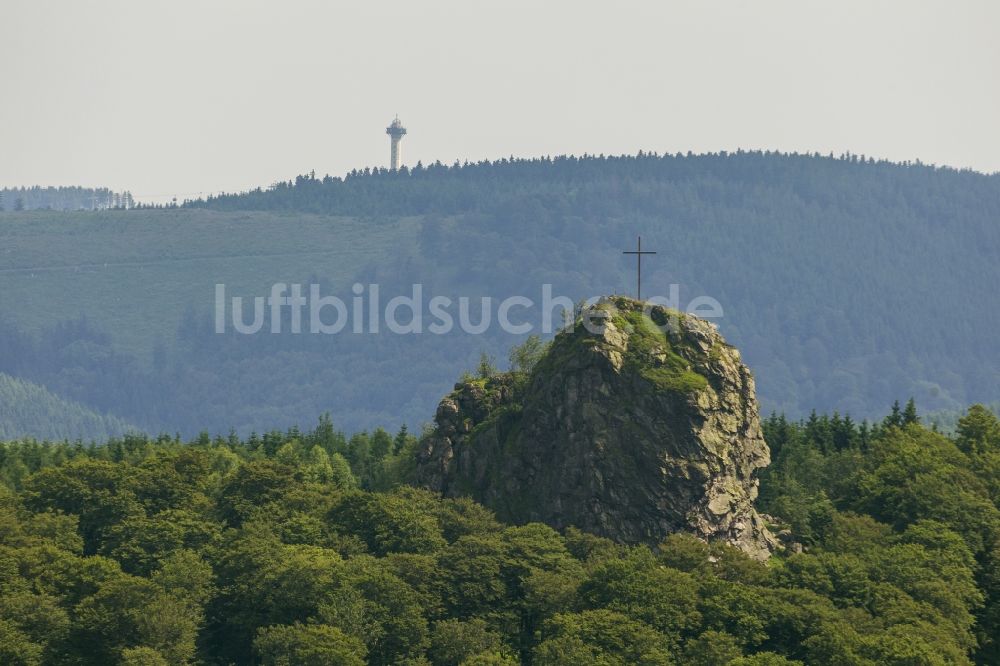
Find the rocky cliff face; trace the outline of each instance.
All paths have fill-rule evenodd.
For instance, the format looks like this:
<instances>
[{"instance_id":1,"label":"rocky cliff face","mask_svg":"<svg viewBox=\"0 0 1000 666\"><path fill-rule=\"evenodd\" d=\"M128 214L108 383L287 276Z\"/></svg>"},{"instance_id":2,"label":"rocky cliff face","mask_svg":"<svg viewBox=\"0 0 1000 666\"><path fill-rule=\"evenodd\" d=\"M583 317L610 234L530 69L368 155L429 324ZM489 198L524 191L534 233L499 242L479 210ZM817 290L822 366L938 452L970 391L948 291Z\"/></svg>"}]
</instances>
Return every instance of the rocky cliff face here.
<instances>
[{"instance_id":1,"label":"rocky cliff face","mask_svg":"<svg viewBox=\"0 0 1000 666\"><path fill-rule=\"evenodd\" d=\"M559 334L529 376L507 374L461 383L438 405L435 432L423 440L418 462L418 481L448 496L467 495L494 509L500 518L514 522L541 521L558 528L570 525L626 543L656 543L669 533L685 529L705 538L725 540L764 560L776 544L752 505L757 493L756 470L769 464L769 450L761 434L753 378L736 349L726 344L711 323L656 307L643 310L643 304L624 298L608 299L585 311L572 330Z\"/></svg>"}]
</instances>

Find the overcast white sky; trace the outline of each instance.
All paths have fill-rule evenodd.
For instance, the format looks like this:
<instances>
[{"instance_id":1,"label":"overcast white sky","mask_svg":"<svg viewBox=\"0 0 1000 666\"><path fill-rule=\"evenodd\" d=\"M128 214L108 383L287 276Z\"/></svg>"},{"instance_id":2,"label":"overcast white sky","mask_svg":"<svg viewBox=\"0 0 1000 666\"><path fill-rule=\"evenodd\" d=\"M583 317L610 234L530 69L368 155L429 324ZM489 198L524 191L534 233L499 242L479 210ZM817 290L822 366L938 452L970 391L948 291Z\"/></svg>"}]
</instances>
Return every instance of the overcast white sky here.
<instances>
[{"instance_id":1,"label":"overcast white sky","mask_svg":"<svg viewBox=\"0 0 1000 666\"><path fill-rule=\"evenodd\" d=\"M857 153L1000 172L1000 3L996 0L846 0L634 1L546 0L272 1L2 0L0 22L0 185L75 184L129 189L142 201L264 185L311 170L339 175L355 167L388 163L388 139L383 130L397 111L410 132L403 142L404 163L558 154L702 151L743 148Z\"/></svg>"}]
</instances>

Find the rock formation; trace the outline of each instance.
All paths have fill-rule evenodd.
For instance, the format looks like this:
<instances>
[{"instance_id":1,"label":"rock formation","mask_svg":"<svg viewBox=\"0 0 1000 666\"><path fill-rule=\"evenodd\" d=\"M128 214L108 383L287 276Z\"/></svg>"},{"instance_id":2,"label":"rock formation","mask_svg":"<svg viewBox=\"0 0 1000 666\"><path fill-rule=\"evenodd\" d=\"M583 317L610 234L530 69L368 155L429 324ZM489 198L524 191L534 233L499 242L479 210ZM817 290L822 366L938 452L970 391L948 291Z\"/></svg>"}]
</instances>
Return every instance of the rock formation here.
<instances>
[{"instance_id":1,"label":"rock formation","mask_svg":"<svg viewBox=\"0 0 1000 666\"><path fill-rule=\"evenodd\" d=\"M769 451L761 433L753 379L737 350L724 342L714 325L695 317L615 296L583 311L572 328L558 335L530 373L506 373L460 383L438 406L435 431L423 440L418 457L418 482L447 496L469 495L512 522L540 521L561 529L569 525L622 542L656 544L669 533L685 529L707 539L723 539L764 560L776 544L752 505L757 493L756 470L769 464Z\"/></svg>"}]
</instances>

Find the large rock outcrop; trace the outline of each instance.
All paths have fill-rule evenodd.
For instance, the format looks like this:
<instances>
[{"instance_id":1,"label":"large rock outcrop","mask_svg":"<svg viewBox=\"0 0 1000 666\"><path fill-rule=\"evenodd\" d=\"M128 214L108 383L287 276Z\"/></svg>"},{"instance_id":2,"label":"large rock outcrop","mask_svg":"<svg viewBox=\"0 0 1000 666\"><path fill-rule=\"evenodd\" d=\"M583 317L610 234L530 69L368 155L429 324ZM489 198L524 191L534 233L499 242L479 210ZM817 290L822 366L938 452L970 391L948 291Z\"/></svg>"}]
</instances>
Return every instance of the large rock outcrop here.
<instances>
[{"instance_id":1,"label":"large rock outcrop","mask_svg":"<svg viewBox=\"0 0 1000 666\"><path fill-rule=\"evenodd\" d=\"M769 463L769 452L760 428L753 378L736 349L726 344L713 325L697 318L619 297L604 300L583 313L572 329L559 334L529 374L506 374L460 383L438 406L435 431L423 440L418 458L418 481L448 496L468 495L495 510L500 518L514 522L541 521L558 528L570 525L626 543L656 543L669 533L685 529L707 539L723 539L758 559L766 559L776 543L752 506L758 492L755 471Z\"/></svg>"}]
</instances>

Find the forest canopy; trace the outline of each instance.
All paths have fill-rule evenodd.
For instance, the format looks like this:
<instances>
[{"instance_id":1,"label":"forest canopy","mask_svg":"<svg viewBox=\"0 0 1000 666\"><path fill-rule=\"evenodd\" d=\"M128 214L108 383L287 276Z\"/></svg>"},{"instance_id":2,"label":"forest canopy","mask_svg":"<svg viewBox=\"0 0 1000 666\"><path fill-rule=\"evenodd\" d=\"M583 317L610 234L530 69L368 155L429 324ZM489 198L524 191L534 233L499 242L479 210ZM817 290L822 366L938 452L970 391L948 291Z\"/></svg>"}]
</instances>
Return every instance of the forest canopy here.
<instances>
[{"instance_id":1,"label":"forest canopy","mask_svg":"<svg viewBox=\"0 0 1000 666\"><path fill-rule=\"evenodd\" d=\"M466 499L443 499L407 484L418 439L407 431L342 434L325 417L314 430L189 441L131 436L98 445L13 441L0 445L0 586L0 661L6 664L434 664L705 664L991 664L1000 656L1000 420L977 405L960 418L952 438L925 428L911 403L873 426L834 414L793 422L774 415L764 423L775 461L763 477L760 506L787 547L763 566L730 547L675 533L655 548L620 545L570 528L561 534L541 524L502 525L487 510Z\"/></svg>"}]
</instances>

